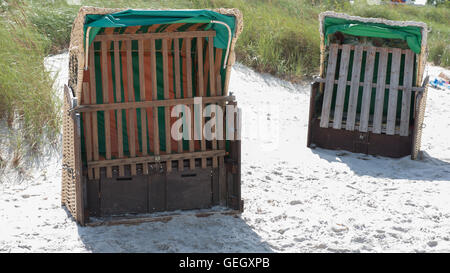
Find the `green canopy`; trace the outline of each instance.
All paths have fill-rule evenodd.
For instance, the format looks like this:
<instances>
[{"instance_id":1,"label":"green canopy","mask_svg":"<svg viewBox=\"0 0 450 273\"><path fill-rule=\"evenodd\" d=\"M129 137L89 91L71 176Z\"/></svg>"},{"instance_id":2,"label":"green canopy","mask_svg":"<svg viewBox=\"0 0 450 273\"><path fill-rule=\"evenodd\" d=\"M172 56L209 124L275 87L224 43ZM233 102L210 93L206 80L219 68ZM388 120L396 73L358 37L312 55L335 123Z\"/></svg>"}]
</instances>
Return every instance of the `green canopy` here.
<instances>
[{"instance_id":1,"label":"green canopy","mask_svg":"<svg viewBox=\"0 0 450 273\"><path fill-rule=\"evenodd\" d=\"M233 17L224 15L210 10L134 10L131 9L110 14L90 14L86 15L84 27L84 33L87 34L87 28L91 27L89 34L89 44L91 44L94 38L101 29L107 27L147 26L157 24L193 23L207 23L211 24L206 28L216 30L216 36L214 40L214 46L222 49L227 48L229 35L228 29L223 25L219 23L211 23L212 20L222 22L229 26L231 30L231 34L235 32L235 21Z\"/></svg>"},{"instance_id":2,"label":"green canopy","mask_svg":"<svg viewBox=\"0 0 450 273\"><path fill-rule=\"evenodd\" d=\"M339 31L345 34L357 36L375 37L391 39L401 39L407 42L410 49L415 53L419 54L421 50L421 28L414 26L395 26L378 23L367 23L359 21L332 17L325 17L324 22L324 26L325 43L327 43L328 35L332 34Z\"/></svg>"}]
</instances>

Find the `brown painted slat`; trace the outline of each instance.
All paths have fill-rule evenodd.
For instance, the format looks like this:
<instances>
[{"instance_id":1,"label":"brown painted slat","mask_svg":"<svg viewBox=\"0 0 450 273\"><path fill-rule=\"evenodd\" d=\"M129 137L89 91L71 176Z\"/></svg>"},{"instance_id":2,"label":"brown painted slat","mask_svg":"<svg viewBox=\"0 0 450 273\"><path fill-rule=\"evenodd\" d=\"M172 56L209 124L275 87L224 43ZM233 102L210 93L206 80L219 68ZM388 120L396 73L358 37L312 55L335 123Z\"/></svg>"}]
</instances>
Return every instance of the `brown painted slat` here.
<instances>
[{"instance_id":1,"label":"brown painted slat","mask_svg":"<svg viewBox=\"0 0 450 273\"><path fill-rule=\"evenodd\" d=\"M413 91L424 91L425 89L425 87L420 87L415 86L411 87L412 92ZM322 78L315 78L314 80L315 82L324 83L326 82L326 80ZM402 85L401 85L397 87L398 90L402 90L406 89L406 87ZM377 84L376 83L372 83L372 88L376 88L377 86ZM350 86L351 85L351 81L348 81L347 80L346 85ZM385 88L387 89L391 87L390 86L389 84L385 84ZM364 84L363 82L359 82L359 86L364 86ZM337 84L338 84L338 80L335 80L334 83Z\"/></svg>"},{"instance_id":2,"label":"brown painted slat","mask_svg":"<svg viewBox=\"0 0 450 273\"><path fill-rule=\"evenodd\" d=\"M210 88L211 96L216 96L215 73L215 64L214 47L213 45L214 41L214 37L210 36L212 37L208 37L209 41L208 39L209 60L210 84Z\"/></svg>"},{"instance_id":3,"label":"brown painted slat","mask_svg":"<svg viewBox=\"0 0 450 273\"><path fill-rule=\"evenodd\" d=\"M168 40L166 39L162 39L163 59L163 71L164 93L164 99L169 99L169 86L168 63ZM170 118L170 108L168 107L164 107L165 119L165 124L166 146L166 153L169 154L171 153L171 141ZM170 172L172 169L172 165L171 161L166 162L167 171Z\"/></svg>"},{"instance_id":4,"label":"brown painted slat","mask_svg":"<svg viewBox=\"0 0 450 273\"><path fill-rule=\"evenodd\" d=\"M198 96L202 97L206 94L204 94L203 77L203 38L199 37L197 39L197 51L198 73ZM201 150L204 151L206 150L206 143L203 135L204 119L202 113L204 108L202 104L201 108L200 119L200 136ZM206 168L206 158L202 158L201 162L202 168Z\"/></svg>"},{"instance_id":5,"label":"brown painted slat","mask_svg":"<svg viewBox=\"0 0 450 273\"><path fill-rule=\"evenodd\" d=\"M173 160L196 158L208 158L222 156L226 154L226 150L211 150L209 151L203 151L190 153L174 154L167 154L156 156L152 156L138 157L118 159L104 160L95 161L87 162L89 168L93 168L100 167L113 166L133 164L137 164L145 162L149 163L175 161Z\"/></svg>"},{"instance_id":6,"label":"brown painted slat","mask_svg":"<svg viewBox=\"0 0 450 273\"><path fill-rule=\"evenodd\" d=\"M133 103L134 99L133 73L132 67L133 69L132 62L132 54L131 50L132 46L131 39L126 41L127 70L128 88L128 101ZM136 114L136 110L132 109L128 110L127 123L129 130L129 139L128 143L129 145L130 157L136 157L135 136L135 128ZM131 164L131 174L136 176L136 164Z\"/></svg>"},{"instance_id":7,"label":"brown painted slat","mask_svg":"<svg viewBox=\"0 0 450 273\"><path fill-rule=\"evenodd\" d=\"M120 62L119 43L118 41L114 41L114 51L115 73L115 77L116 91L115 89L116 96L116 100L120 102L121 102L122 98L121 97L121 79L120 74L121 76ZM122 115L122 110L120 109L118 110L117 111L117 128L118 150L118 156L119 158L123 158L123 138ZM119 175L122 176L125 174L124 171L124 166L120 164L119 169Z\"/></svg>"},{"instance_id":8,"label":"brown painted slat","mask_svg":"<svg viewBox=\"0 0 450 273\"><path fill-rule=\"evenodd\" d=\"M174 44L174 48L173 52L174 56L175 82L175 90L176 98L179 99L181 98L181 89L180 68L180 58L179 39L177 38L173 40ZM182 153L183 151L183 143L182 139L177 142L177 145L178 153ZM178 168L181 172L184 168L183 160L179 160L178 163Z\"/></svg>"},{"instance_id":9,"label":"brown painted slat","mask_svg":"<svg viewBox=\"0 0 450 273\"><path fill-rule=\"evenodd\" d=\"M333 128L337 129L341 129L344 106L346 87L347 77L349 65L350 53L350 48L347 44L342 47L341 59L340 64L338 84L334 115L333 124Z\"/></svg>"},{"instance_id":10,"label":"brown painted slat","mask_svg":"<svg viewBox=\"0 0 450 273\"><path fill-rule=\"evenodd\" d=\"M414 53L410 50L408 50L405 55L404 79L403 85L407 88L403 91L402 100L401 116L400 127L400 136L409 136L410 107L411 103L411 90L413 82Z\"/></svg>"},{"instance_id":11,"label":"brown painted slat","mask_svg":"<svg viewBox=\"0 0 450 273\"><path fill-rule=\"evenodd\" d=\"M145 88L146 90L145 81L145 77L144 54L144 40L138 40L138 47L139 69L140 91L140 101L146 101ZM147 129L146 131L147 125L146 119L147 113L147 108L141 108L141 126L142 148L142 154L143 156L147 155ZM143 173L148 175L148 164L143 164Z\"/></svg>"},{"instance_id":12,"label":"brown painted slat","mask_svg":"<svg viewBox=\"0 0 450 273\"><path fill-rule=\"evenodd\" d=\"M372 128L373 133L377 133L380 134L382 129L383 110L386 80L386 75L388 55L388 51L384 49L380 50L379 59L377 79L376 96L375 100L375 104L373 124L373 130Z\"/></svg>"},{"instance_id":13,"label":"brown painted slat","mask_svg":"<svg viewBox=\"0 0 450 273\"><path fill-rule=\"evenodd\" d=\"M137 33L129 34L100 34L95 36L94 41L101 41L105 40L112 41L129 41L134 40L157 39L163 39L186 38L191 38L204 37L215 36L216 32L214 31L187 31L185 32L171 32L149 33L145 33L135 34Z\"/></svg>"},{"instance_id":14,"label":"brown painted slat","mask_svg":"<svg viewBox=\"0 0 450 273\"><path fill-rule=\"evenodd\" d=\"M92 134L91 129L92 131L91 122L91 113L86 113L84 114L85 118L85 125L86 133L85 137L86 153L86 157L88 161L92 161ZM84 104L90 104L90 92L88 83L83 82L83 94ZM93 178L93 172L92 168L88 168L88 177L91 181Z\"/></svg>"},{"instance_id":15,"label":"brown painted slat","mask_svg":"<svg viewBox=\"0 0 450 273\"><path fill-rule=\"evenodd\" d=\"M211 35L208 39L209 60L210 84L210 95L212 96L216 96L215 71L214 49L213 42L214 44L214 39ZM217 141L215 136L213 140L212 138L212 149L215 150L217 149ZM218 166L218 161L217 157L212 157L213 168L215 168ZM214 132L218 131L217 130L217 120L216 121L216 125L214 129ZM211 118L212 118L216 119L215 113Z\"/></svg>"},{"instance_id":16,"label":"brown painted slat","mask_svg":"<svg viewBox=\"0 0 450 273\"><path fill-rule=\"evenodd\" d=\"M385 50L389 53L393 53L396 49L397 48L393 48L377 47L368 45L364 46L358 45L353 45L341 44L343 45L338 45L338 48L341 49L345 46L349 46L351 50L353 50L358 47L361 47L363 51L366 51L372 48L377 52L379 52ZM410 49L404 49L400 51L402 54L406 54L406 52Z\"/></svg>"},{"instance_id":17,"label":"brown painted slat","mask_svg":"<svg viewBox=\"0 0 450 273\"><path fill-rule=\"evenodd\" d=\"M95 69L94 48L94 43L92 43L90 52L89 61L90 81L91 101L92 105L97 103L96 98L96 88ZM92 120L93 142L93 159L98 161L99 157L98 136L98 128L97 113L93 113L92 116ZM99 180L100 176L100 169L98 168L94 168L94 178Z\"/></svg>"},{"instance_id":18,"label":"brown painted slat","mask_svg":"<svg viewBox=\"0 0 450 273\"><path fill-rule=\"evenodd\" d=\"M217 127L222 130L222 139L219 139L218 142L218 146L220 150L225 149L225 143L224 139L226 135L225 126L225 114L226 116L225 109L225 103L218 103L220 106L222 110L223 116L221 122L222 122L222 126L220 127L221 128ZM218 94L222 94L221 77L220 73L218 73L217 76L216 80L217 88L217 92ZM219 158L219 166L222 166L221 163L223 163L223 158Z\"/></svg>"},{"instance_id":19,"label":"brown painted slat","mask_svg":"<svg viewBox=\"0 0 450 273\"><path fill-rule=\"evenodd\" d=\"M116 103L93 105L81 105L74 108L74 112L91 112L109 110L128 109L132 109L154 107L161 107L174 106L180 104L194 104L194 98L181 98L183 99L178 99L160 100L152 101L130 102ZM214 97L203 97L202 100L205 103L223 103L227 101L231 101L235 100L235 96L216 96Z\"/></svg>"},{"instance_id":20,"label":"brown painted slat","mask_svg":"<svg viewBox=\"0 0 450 273\"><path fill-rule=\"evenodd\" d=\"M191 42L192 42L191 38L186 38L185 41L186 45L185 50L186 48L186 70L187 80L186 78L187 86L187 94L188 98L192 98L193 97L192 88L192 68L191 47ZM188 124L189 138L189 152L194 152L194 138L193 123L194 125L193 113L194 113L192 104L190 104L190 114L191 112L190 124ZM190 168L191 170L195 169L195 159L190 159L190 164L189 162Z\"/></svg>"},{"instance_id":21,"label":"brown painted slat","mask_svg":"<svg viewBox=\"0 0 450 273\"><path fill-rule=\"evenodd\" d=\"M386 135L395 135L396 117L397 101L398 93L398 89L397 87L399 83L400 66L401 60L401 49L394 49L392 56L392 60L390 80L389 94L388 111L387 116Z\"/></svg>"},{"instance_id":22,"label":"brown painted slat","mask_svg":"<svg viewBox=\"0 0 450 273\"><path fill-rule=\"evenodd\" d=\"M330 47L327 70L326 80L323 100L321 117L320 122L320 127L328 127L331 105L332 95L334 87L334 83L336 68L338 48L338 44L331 44Z\"/></svg>"},{"instance_id":23,"label":"brown painted slat","mask_svg":"<svg viewBox=\"0 0 450 273\"><path fill-rule=\"evenodd\" d=\"M363 54L363 50L362 46L356 46L355 48L353 61L351 82L349 98L349 103L347 113L346 126L346 130L354 131L355 126L355 122L357 106L360 79L362 59Z\"/></svg>"},{"instance_id":24,"label":"brown painted slat","mask_svg":"<svg viewBox=\"0 0 450 273\"><path fill-rule=\"evenodd\" d=\"M108 72L107 51L107 47L110 42L102 41L101 44L101 65L102 81L103 103L106 104L110 103L109 96L109 89ZM111 159L111 139L110 116L110 111L104 111L105 138L106 159L108 160ZM112 168L107 166L106 170L107 170L106 174L108 178L112 178Z\"/></svg>"},{"instance_id":25,"label":"brown painted slat","mask_svg":"<svg viewBox=\"0 0 450 273\"><path fill-rule=\"evenodd\" d=\"M150 42L151 54L151 67L152 89L152 99L153 101L157 101L157 78L156 59L155 40L151 38ZM154 152L155 156L160 154L159 133L158 110L158 107L153 107L153 120L154 146Z\"/></svg>"},{"instance_id":26,"label":"brown painted slat","mask_svg":"<svg viewBox=\"0 0 450 273\"><path fill-rule=\"evenodd\" d=\"M370 104L372 89L372 85L374 66L375 55L375 51L373 48L369 48L366 55L365 77L364 80L363 94L361 107L359 131L364 132L368 131L369 118L370 110Z\"/></svg>"},{"instance_id":27,"label":"brown painted slat","mask_svg":"<svg viewBox=\"0 0 450 273\"><path fill-rule=\"evenodd\" d=\"M179 43L179 39L174 39L174 48L173 55L174 53L174 58L175 66L174 64L175 74L175 91L176 97L177 99L181 98L181 88L180 69L180 54Z\"/></svg>"}]
</instances>

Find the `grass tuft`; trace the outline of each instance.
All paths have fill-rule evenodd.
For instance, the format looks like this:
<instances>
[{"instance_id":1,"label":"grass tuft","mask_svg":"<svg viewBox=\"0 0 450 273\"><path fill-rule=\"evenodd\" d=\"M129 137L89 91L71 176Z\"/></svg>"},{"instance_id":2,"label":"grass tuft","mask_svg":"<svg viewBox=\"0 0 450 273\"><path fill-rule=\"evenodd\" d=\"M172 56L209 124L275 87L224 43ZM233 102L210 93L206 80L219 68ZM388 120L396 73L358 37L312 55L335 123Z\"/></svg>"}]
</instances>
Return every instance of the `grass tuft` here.
<instances>
[{"instance_id":1,"label":"grass tuft","mask_svg":"<svg viewBox=\"0 0 450 273\"><path fill-rule=\"evenodd\" d=\"M17 142L30 147L38 147L49 141L54 141L60 132L60 101L52 87L53 81L50 76L45 70L43 61L50 43L45 39L29 21L21 1L11 1L6 8L1 9L0 28L0 68L0 119L7 120L8 132L5 139L16 139L20 137L20 141L10 141L9 145L18 149Z\"/></svg>"}]
</instances>

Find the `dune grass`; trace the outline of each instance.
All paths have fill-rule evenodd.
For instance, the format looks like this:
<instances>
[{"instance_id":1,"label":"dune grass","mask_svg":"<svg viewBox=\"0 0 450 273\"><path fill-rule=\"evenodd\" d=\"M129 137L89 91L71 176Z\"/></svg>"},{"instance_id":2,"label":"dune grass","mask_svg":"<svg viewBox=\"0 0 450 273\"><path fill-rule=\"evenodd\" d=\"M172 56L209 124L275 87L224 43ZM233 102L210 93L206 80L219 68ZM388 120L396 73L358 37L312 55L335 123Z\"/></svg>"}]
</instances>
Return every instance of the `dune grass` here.
<instances>
[{"instance_id":1,"label":"dune grass","mask_svg":"<svg viewBox=\"0 0 450 273\"><path fill-rule=\"evenodd\" d=\"M317 72L319 57L318 14L323 11L330 10L368 17L379 17L394 20L422 21L427 23L431 30L429 36L429 60L436 65L450 67L450 29L446 26L450 13L450 7L442 5L438 7L430 6L388 5L367 5L366 0L356 0L352 6L348 1L324 0L192 0L147 1L143 0L133 1L123 1L88 0L80 2L84 5L107 7L152 8L201 8L234 7L238 8L244 13L244 31L238 41L236 48L237 56L239 61L262 72L266 72L295 81ZM70 5L64 0L56 0L46 3L34 4L29 15L30 19L51 43L50 52L56 52L61 49L66 48L69 42L71 23L80 5Z\"/></svg>"},{"instance_id":2,"label":"dune grass","mask_svg":"<svg viewBox=\"0 0 450 273\"><path fill-rule=\"evenodd\" d=\"M37 151L41 144L55 141L59 135L60 127L60 102L52 86L53 81L44 68L43 61L50 43L36 29L27 18L25 10L19 4L17 0L6 6L1 6L0 11L0 96L0 120L8 125L6 130L1 137L3 144L12 147L15 152L24 150Z\"/></svg>"}]
</instances>

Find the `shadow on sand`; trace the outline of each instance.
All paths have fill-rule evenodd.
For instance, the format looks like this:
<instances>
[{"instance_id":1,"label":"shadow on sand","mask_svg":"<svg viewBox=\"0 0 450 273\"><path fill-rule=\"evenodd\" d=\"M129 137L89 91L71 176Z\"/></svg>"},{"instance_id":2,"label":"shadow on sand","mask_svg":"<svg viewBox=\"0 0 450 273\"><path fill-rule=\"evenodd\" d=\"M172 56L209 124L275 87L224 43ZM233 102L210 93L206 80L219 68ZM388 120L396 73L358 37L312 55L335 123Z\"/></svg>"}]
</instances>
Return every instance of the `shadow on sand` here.
<instances>
[{"instance_id":1,"label":"shadow on sand","mask_svg":"<svg viewBox=\"0 0 450 273\"><path fill-rule=\"evenodd\" d=\"M262 241L261 237L240 217L236 216L220 215L215 215L207 217L200 217L185 215L178 216L167 222L151 222L132 225L124 225L89 227L84 227L78 226L78 231L80 238L88 250L95 252L272 252L270 245Z\"/></svg>"},{"instance_id":2,"label":"shadow on sand","mask_svg":"<svg viewBox=\"0 0 450 273\"><path fill-rule=\"evenodd\" d=\"M365 176L382 177L392 179L408 179L426 181L450 181L450 163L433 157L425 152L421 152L420 160L412 160L409 156L397 159L393 158L352 153L345 151L316 148L311 151L321 158L331 163L334 162L344 163L356 174L360 176Z\"/></svg>"}]
</instances>

